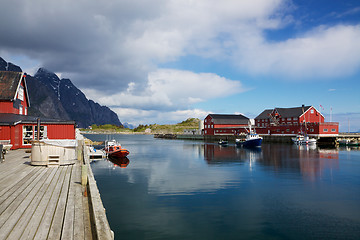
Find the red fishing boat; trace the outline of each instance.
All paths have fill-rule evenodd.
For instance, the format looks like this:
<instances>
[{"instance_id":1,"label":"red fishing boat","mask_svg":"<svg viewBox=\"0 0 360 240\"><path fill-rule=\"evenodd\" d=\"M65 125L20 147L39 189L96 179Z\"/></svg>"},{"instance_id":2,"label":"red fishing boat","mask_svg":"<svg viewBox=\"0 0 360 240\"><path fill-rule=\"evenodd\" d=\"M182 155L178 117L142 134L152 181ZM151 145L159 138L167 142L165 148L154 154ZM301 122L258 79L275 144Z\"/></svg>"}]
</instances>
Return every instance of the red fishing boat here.
<instances>
[{"instance_id":1,"label":"red fishing boat","mask_svg":"<svg viewBox=\"0 0 360 240\"><path fill-rule=\"evenodd\" d=\"M129 153L130 152L126 149L121 147L121 144L115 141L116 140L111 140L106 142L104 150L108 156L120 158L126 157Z\"/></svg>"}]
</instances>

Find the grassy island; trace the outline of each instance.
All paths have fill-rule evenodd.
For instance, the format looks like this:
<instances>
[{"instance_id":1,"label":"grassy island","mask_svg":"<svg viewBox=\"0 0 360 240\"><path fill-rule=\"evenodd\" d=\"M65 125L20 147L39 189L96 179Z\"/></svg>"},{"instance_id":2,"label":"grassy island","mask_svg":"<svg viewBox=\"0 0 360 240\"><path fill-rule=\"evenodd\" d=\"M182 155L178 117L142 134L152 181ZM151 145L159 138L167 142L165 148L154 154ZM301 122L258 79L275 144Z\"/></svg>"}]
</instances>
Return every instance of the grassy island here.
<instances>
[{"instance_id":1,"label":"grassy island","mask_svg":"<svg viewBox=\"0 0 360 240\"><path fill-rule=\"evenodd\" d=\"M147 124L143 125L143 124L138 125L137 127L133 129L125 128L122 126L111 125L111 124L100 125L92 124L91 128L85 129L80 129L81 132L96 133L117 133L130 134L134 133L143 134L156 134L160 133L167 134L179 134L183 133L185 129L198 129L199 124L200 120L196 118L188 118L188 119L179 123L175 124L166 124L162 125L158 124Z\"/></svg>"}]
</instances>

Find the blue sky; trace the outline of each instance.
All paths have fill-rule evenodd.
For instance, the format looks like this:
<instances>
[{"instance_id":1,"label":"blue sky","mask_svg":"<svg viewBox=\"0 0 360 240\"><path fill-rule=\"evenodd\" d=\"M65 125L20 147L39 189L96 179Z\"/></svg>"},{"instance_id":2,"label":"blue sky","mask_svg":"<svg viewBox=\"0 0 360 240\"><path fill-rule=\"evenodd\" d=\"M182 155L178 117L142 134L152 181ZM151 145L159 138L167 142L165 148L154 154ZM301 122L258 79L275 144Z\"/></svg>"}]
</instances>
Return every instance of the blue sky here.
<instances>
[{"instance_id":1,"label":"blue sky","mask_svg":"<svg viewBox=\"0 0 360 240\"><path fill-rule=\"evenodd\" d=\"M20 66L33 75L40 66L57 73L60 77L69 78L91 99L108 106L118 114L121 121L134 124L175 123L190 117L204 118L208 113L241 113L254 118L265 109L277 107L290 107L312 105L321 110L327 121L336 121L340 122L340 131L360 131L360 99L359 95L360 61L360 0L336 0L226 0L222 1L210 0L185 1L179 0L114 0L98 1L94 0L80 1L60 0L56 1L34 0L29 4L27 0L1 1L0 26L4 34L0 35L0 57Z\"/></svg>"}]
</instances>

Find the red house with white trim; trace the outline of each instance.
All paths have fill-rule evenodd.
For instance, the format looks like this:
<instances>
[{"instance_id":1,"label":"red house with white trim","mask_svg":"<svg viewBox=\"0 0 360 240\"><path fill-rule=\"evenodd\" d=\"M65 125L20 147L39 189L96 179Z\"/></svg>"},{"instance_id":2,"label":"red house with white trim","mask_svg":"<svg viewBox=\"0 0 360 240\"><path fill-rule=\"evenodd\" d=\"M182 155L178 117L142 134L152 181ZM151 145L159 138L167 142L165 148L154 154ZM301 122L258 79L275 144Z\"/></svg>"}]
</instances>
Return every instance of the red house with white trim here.
<instances>
[{"instance_id":1,"label":"red house with white trim","mask_svg":"<svg viewBox=\"0 0 360 240\"><path fill-rule=\"evenodd\" d=\"M27 115L27 111L30 106L29 95L28 95L26 83L24 74L20 72L0 71L0 113L10 113L22 115Z\"/></svg>"},{"instance_id":2,"label":"red house with white trim","mask_svg":"<svg viewBox=\"0 0 360 240\"><path fill-rule=\"evenodd\" d=\"M233 135L247 132L245 128L249 126L249 118L246 117L242 115L219 114L209 114L204 120L204 135Z\"/></svg>"},{"instance_id":3,"label":"red house with white trim","mask_svg":"<svg viewBox=\"0 0 360 240\"><path fill-rule=\"evenodd\" d=\"M0 71L0 142L10 143L13 147L10 149L26 148L30 148L32 140L37 138L38 130L38 117L30 116L27 115L30 104L27 86L26 85L26 77L22 72ZM40 133L39 138L58 139L75 139L75 122L73 121L53 119L48 119L40 118Z\"/></svg>"},{"instance_id":4,"label":"red house with white trim","mask_svg":"<svg viewBox=\"0 0 360 240\"><path fill-rule=\"evenodd\" d=\"M279 135L295 135L302 131L306 133L311 136L337 136L339 132L339 124L336 122L326 122L324 117L315 107L311 106L301 106L303 107L285 108L279 108L269 109L265 110L255 118L255 122L256 132L260 134Z\"/></svg>"}]
</instances>

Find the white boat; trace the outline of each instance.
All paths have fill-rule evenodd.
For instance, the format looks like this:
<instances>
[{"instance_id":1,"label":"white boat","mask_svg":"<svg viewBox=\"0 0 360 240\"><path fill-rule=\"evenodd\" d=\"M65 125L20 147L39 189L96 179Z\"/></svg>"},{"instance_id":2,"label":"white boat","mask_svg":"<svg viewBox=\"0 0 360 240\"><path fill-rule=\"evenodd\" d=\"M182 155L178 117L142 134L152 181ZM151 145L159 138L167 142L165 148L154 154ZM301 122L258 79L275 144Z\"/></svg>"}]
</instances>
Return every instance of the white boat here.
<instances>
[{"instance_id":1,"label":"white boat","mask_svg":"<svg viewBox=\"0 0 360 240\"><path fill-rule=\"evenodd\" d=\"M300 130L302 131L294 138L292 138L292 140L295 144L299 145L303 145L316 144L316 139L312 138L309 138L308 134L307 136L307 130L306 121L304 117L304 130ZM304 106L303 104L302 111L304 115Z\"/></svg>"},{"instance_id":2,"label":"white boat","mask_svg":"<svg viewBox=\"0 0 360 240\"><path fill-rule=\"evenodd\" d=\"M220 139L220 141L218 143L219 145L226 146L228 145L228 140L224 140Z\"/></svg>"},{"instance_id":3,"label":"white boat","mask_svg":"<svg viewBox=\"0 0 360 240\"><path fill-rule=\"evenodd\" d=\"M309 138L309 136L301 134L299 134L294 138L292 138L292 140L295 144L300 145L316 144L316 139L312 138Z\"/></svg>"}]
</instances>

